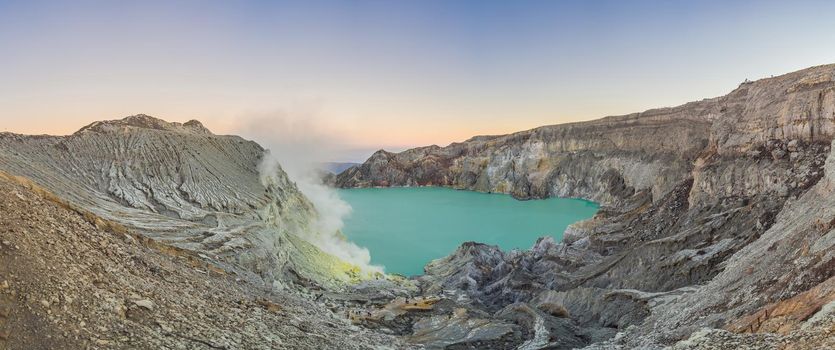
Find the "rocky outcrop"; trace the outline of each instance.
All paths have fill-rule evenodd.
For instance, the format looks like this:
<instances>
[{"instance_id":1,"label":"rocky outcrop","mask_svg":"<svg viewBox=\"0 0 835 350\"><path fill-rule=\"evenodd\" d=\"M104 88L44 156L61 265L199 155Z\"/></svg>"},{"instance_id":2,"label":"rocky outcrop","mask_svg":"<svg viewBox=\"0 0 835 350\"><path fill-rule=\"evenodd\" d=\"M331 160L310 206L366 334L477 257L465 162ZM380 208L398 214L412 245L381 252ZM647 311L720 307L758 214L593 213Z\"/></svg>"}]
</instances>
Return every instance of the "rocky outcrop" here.
<instances>
[{"instance_id":1,"label":"rocky outcrop","mask_svg":"<svg viewBox=\"0 0 835 350\"><path fill-rule=\"evenodd\" d=\"M519 198L556 196L581 197L605 204L593 219L570 226L562 243L546 237L529 250L505 252L487 245L466 243L448 257L431 262L419 281L426 294L455 289L480 309L495 312L520 303L566 309L570 323L596 335L585 339L596 348L660 348L678 343L679 348L701 348L712 338L718 347L744 344L746 339L764 346L803 335L822 340L834 321L822 313L832 290L825 285L835 274L832 234L832 166L835 162L830 142L835 134L835 65L828 65L752 82L745 82L728 95L675 107L581 123L543 127L510 135L477 137L445 147L423 147L395 154L379 151L361 165L339 174L335 183L342 187L439 185L472 190L509 193ZM779 330L782 335L758 335Z\"/></svg>"}]
</instances>

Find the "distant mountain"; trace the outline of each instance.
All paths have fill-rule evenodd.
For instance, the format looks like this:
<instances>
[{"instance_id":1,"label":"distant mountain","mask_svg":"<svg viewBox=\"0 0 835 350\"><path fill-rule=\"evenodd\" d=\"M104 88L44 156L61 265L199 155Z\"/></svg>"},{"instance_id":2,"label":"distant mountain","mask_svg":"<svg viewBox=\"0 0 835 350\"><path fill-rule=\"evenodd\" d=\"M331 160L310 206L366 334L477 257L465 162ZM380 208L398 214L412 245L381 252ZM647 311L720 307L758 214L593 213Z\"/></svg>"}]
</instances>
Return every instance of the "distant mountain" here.
<instances>
[{"instance_id":1,"label":"distant mountain","mask_svg":"<svg viewBox=\"0 0 835 350\"><path fill-rule=\"evenodd\" d=\"M339 174L348 169L352 167L360 164L361 163L347 162L325 162L321 164L320 169L327 171L334 174Z\"/></svg>"}]
</instances>

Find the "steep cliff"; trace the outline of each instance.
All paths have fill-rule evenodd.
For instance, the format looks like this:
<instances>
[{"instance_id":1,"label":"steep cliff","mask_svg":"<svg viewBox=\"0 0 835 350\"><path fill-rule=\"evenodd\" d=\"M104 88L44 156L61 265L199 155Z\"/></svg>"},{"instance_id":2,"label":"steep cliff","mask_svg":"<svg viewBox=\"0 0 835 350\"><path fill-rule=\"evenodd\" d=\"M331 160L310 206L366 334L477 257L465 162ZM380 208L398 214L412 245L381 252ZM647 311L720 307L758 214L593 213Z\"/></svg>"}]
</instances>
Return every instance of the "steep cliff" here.
<instances>
[{"instance_id":1,"label":"steep cliff","mask_svg":"<svg viewBox=\"0 0 835 350\"><path fill-rule=\"evenodd\" d=\"M530 251L501 252L497 247L468 243L448 257L431 262L420 280L425 294L458 289L479 308L497 313L513 304L563 306L574 323L592 334L576 334L588 344L597 343L604 348L661 347L681 342L680 347L732 346L750 341L766 347L800 336L823 337L834 322L824 302L808 302L816 297L832 300L830 282L835 274L830 206L832 153L832 141L835 130L835 64L742 84L728 95L674 107L580 123L544 127L503 136L482 136L444 147L424 147L397 153L378 151L363 164L340 173L334 183L342 187L439 185L472 190L509 193L519 198L558 196L581 197L605 204L595 218L570 226L561 243L549 238L540 240ZM703 327L744 333L738 336L724 331L698 331ZM780 329L782 334L765 336L746 333L769 332ZM814 314L818 323L803 323Z\"/></svg>"},{"instance_id":2,"label":"steep cliff","mask_svg":"<svg viewBox=\"0 0 835 350\"><path fill-rule=\"evenodd\" d=\"M589 198L606 204L619 203L639 190L650 189L659 196L670 190L677 180L686 176L692 168L692 162L708 142L710 125L706 115L694 112L691 108L702 112L702 103L692 106L619 117L612 117L593 122L550 126L504 136L482 136L444 147L431 146L409 150L396 154L379 150L363 164L349 169L337 176L336 184L342 187L438 185L489 192L509 193L520 198L557 196Z\"/></svg>"},{"instance_id":3,"label":"steep cliff","mask_svg":"<svg viewBox=\"0 0 835 350\"><path fill-rule=\"evenodd\" d=\"M728 95L673 107L579 123L547 126L503 136L480 136L444 147L433 146L417 148L398 153L379 151L361 165L344 171L334 180L337 186L346 187L435 185L482 191L509 193L520 198L557 196L586 198L606 204L618 204L636 192L650 190L654 200L658 200L684 180L692 177L696 179L693 201L712 200L741 191L748 195L764 192L785 192L797 179L784 171L797 156L783 144L792 141L803 143L829 142L834 132L835 95L833 77L834 65L815 67L781 76L744 83ZM754 174L737 161L739 156L756 159L772 158L774 173ZM717 167L717 160L729 156L735 163L729 168ZM728 186L721 188L710 181L720 177Z\"/></svg>"}]
</instances>

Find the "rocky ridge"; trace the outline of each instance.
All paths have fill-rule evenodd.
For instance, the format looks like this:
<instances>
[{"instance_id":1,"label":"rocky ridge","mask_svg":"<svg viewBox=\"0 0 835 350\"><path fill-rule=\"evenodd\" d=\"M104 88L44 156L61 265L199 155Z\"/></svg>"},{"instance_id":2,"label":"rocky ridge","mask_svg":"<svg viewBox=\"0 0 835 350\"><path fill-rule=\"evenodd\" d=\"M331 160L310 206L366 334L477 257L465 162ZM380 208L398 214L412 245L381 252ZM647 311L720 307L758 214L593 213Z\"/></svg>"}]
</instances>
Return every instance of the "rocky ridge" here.
<instances>
[{"instance_id":1,"label":"rocky ridge","mask_svg":"<svg viewBox=\"0 0 835 350\"><path fill-rule=\"evenodd\" d=\"M587 198L605 204L620 204L638 191L649 191L657 201L685 179L694 178L700 190L693 192L708 201L731 195L753 195L760 192L781 192L797 180L784 172L766 173L760 178L743 168L738 160L773 158L772 168L789 169L792 165L780 166L801 155L776 142L827 143L835 133L835 94L832 81L833 65L815 67L776 77L743 83L728 95L685 104L677 107L656 109L622 116L607 117L595 121L547 126L502 136L480 136L444 147L432 146L416 148L399 153L378 151L363 164L341 173L334 182L340 187L435 185L489 192L509 193L519 198L538 198L551 196ZM709 182L717 178L729 181L727 190ZM717 170L716 163L728 163L739 168ZM731 162L716 162L723 157L730 158ZM724 193L728 190L745 193Z\"/></svg>"},{"instance_id":2,"label":"rocky ridge","mask_svg":"<svg viewBox=\"0 0 835 350\"><path fill-rule=\"evenodd\" d=\"M144 115L137 115L118 120L95 122L68 136L32 136L0 133L0 169L14 175L27 177L78 207L85 208L98 216L125 226L148 237L176 247L199 252L219 266L270 283L303 279L327 285L337 285L350 280L351 267L319 251L300 237L315 234L316 210L279 166L260 168L266 151L256 143L239 137L214 135L199 122L171 123Z\"/></svg>"}]
</instances>

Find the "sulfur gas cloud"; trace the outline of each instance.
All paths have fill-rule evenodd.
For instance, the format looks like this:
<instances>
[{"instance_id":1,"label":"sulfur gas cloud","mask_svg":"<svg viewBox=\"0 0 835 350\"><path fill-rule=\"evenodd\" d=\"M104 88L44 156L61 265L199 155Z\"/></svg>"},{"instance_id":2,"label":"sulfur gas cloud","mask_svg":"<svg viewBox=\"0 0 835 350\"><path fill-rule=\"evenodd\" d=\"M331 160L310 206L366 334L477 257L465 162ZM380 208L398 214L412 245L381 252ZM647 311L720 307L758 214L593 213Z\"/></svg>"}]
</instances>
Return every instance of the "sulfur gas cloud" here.
<instances>
[{"instance_id":1,"label":"sulfur gas cloud","mask_svg":"<svg viewBox=\"0 0 835 350\"><path fill-rule=\"evenodd\" d=\"M313 112L303 111L278 111L247 116L239 128L239 133L256 141L269 150L258 167L262 177L270 176L281 168L313 204L318 213L313 232L308 232L302 238L328 253L357 266L365 273L383 272L383 267L371 264L371 257L367 248L361 247L350 241L341 233L344 218L351 213L351 206L339 197L338 193L332 188L325 186L321 181L321 164L345 145L336 133L330 131L323 127L322 118Z\"/></svg>"}]
</instances>

